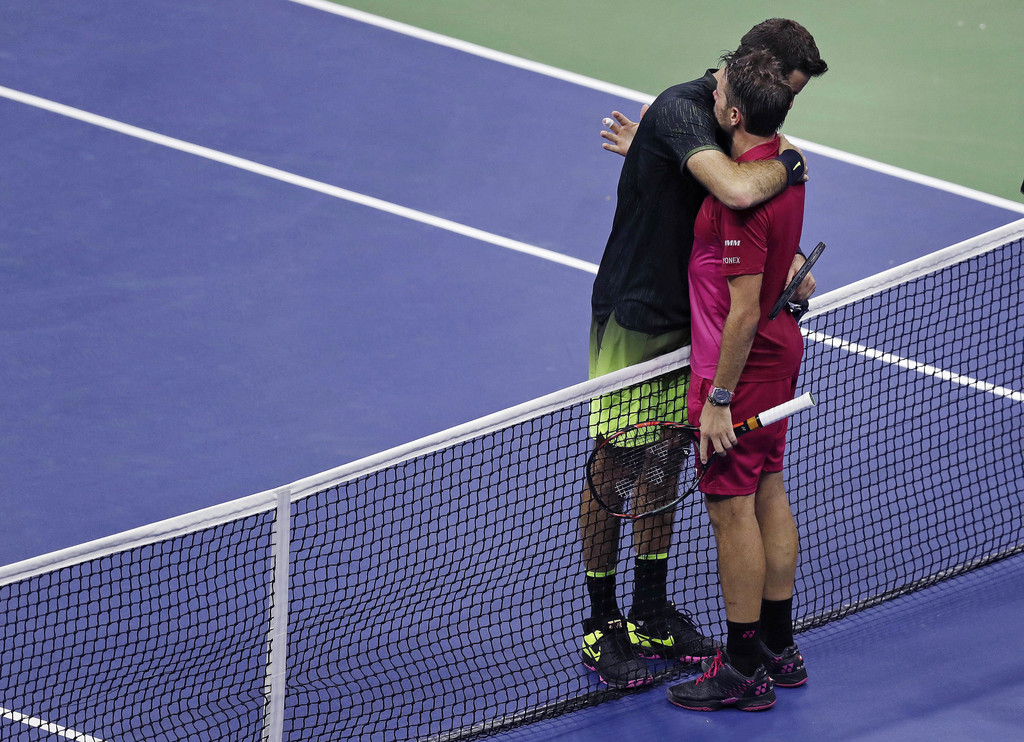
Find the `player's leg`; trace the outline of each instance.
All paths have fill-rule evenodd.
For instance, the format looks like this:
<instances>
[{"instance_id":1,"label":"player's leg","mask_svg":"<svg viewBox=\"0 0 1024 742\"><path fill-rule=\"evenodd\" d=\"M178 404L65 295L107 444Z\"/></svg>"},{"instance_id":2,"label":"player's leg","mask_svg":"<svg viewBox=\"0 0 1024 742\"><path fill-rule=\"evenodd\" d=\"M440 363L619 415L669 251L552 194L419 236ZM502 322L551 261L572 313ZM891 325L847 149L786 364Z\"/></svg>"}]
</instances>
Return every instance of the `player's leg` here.
<instances>
[{"instance_id":1,"label":"player's leg","mask_svg":"<svg viewBox=\"0 0 1024 742\"><path fill-rule=\"evenodd\" d=\"M667 588L675 513L669 512L641 519L634 524L634 541L636 557L634 572L634 596L628 619L635 628L632 637L641 656L676 659L688 663L698 663L718 651L716 643L699 632L690 614L671 600ZM674 499L683 462L689 460L689 438L680 436L658 439L659 456L649 456L638 484L635 498L640 512L645 501L658 502ZM663 377L644 391L644 398L656 407L646 414L648 418L685 423L689 374L685 369ZM667 338L660 336L648 340L646 355L668 352L668 347L682 341L684 336L678 335Z\"/></svg>"},{"instance_id":2,"label":"player's leg","mask_svg":"<svg viewBox=\"0 0 1024 742\"><path fill-rule=\"evenodd\" d=\"M603 510L587 490L582 497L581 528L583 559L588 576L588 592L591 596L592 617L604 619L618 614L617 605L611 610L614 599L619 543L619 520ZM626 368L647 360L649 336L622 328L611 315L602 323L594 322L591 327L589 376L593 378ZM643 383L603 395L591 404L589 433L596 442L629 425L651 418L658 389L651 384ZM596 483L608 482L608 489L599 493L605 502L613 502L616 496L615 487L624 482L637 482L641 475L640 467L624 461L636 462L636 457L618 456L627 450L610 445L603 448L594 463ZM644 445L645 440L638 438L623 442L632 449ZM637 471L622 471L626 465L636 466Z\"/></svg>"},{"instance_id":3,"label":"player's leg","mask_svg":"<svg viewBox=\"0 0 1024 742\"><path fill-rule=\"evenodd\" d=\"M799 550L799 540L797 528L785 490L783 472L770 472L762 475L756 499L756 512L765 552L766 576L761 611L761 624L762 656L769 674L778 686L785 687L796 687L805 684L808 678L804 661L793 637L792 609L795 577Z\"/></svg>"},{"instance_id":4,"label":"player's leg","mask_svg":"<svg viewBox=\"0 0 1024 742\"><path fill-rule=\"evenodd\" d=\"M645 663L637 655L632 645L629 628L619 608L616 597L617 565L620 535L619 520L601 508L586 486L581 493L580 537L587 592L590 602L590 615L583 621L582 656L583 664L597 673L601 680L613 687L633 687L650 683L653 679ZM590 378L608 373L629 364L614 334L605 344L606 325L595 323L591 329L590 354ZM619 392L596 399L591 408L590 432L595 441L627 424L628 406ZM611 489L617 478L614 469L619 465L614 449L609 446L600 454L595 464L599 473L606 470L608 476L596 476L595 481L608 482ZM614 491L600 493L609 502L614 496Z\"/></svg>"},{"instance_id":5,"label":"player's leg","mask_svg":"<svg viewBox=\"0 0 1024 742\"><path fill-rule=\"evenodd\" d=\"M591 598L591 616L602 619L621 617L615 593L615 582L620 534L620 520L611 515L598 504L588 489L584 488L581 497L580 532L584 564L588 577L588 593ZM610 458L601 451L595 463L595 468L598 472L612 466ZM595 476L595 481L603 481L605 477ZM611 492L604 497L613 497ZM610 475L607 480L612 481Z\"/></svg>"},{"instance_id":6,"label":"player's leg","mask_svg":"<svg viewBox=\"0 0 1024 742\"><path fill-rule=\"evenodd\" d=\"M726 609L727 629L726 651L704 665L705 673L701 678L669 687L668 698L673 704L692 710L715 710L728 706L749 710L771 709L775 702L774 686L763 665L760 655L759 624L766 569L765 557L755 507L757 489L767 441L764 431L755 431L745 435L727 457L713 462L700 485L716 539L721 590ZM735 419L743 419L759 411L755 385L740 384L734 396L732 414ZM699 418L711 381L694 376L691 382L689 413L694 420Z\"/></svg>"},{"instance_id":7,"label":"player's leg","mask_svg":"<svg viewBox=\"0 0 1024 742\"><path fill-rule=\"evenodd\" d=\"M591 605L591 614L583 622L582 659L584 665L597 672L602 681L613 687L635 687L650 683L653 679L645 663L636 654L632 646L631 629L623 617L616 600L616 570L620 528L618 520L601 508L585 488L581 498L581 512L580 527L587 591Z\"/></svg>"},{"instance_id":8,"label":"player's leg","mask_svg":"<svg viewBox=\"0 0 1024 742\"><path fill-rule=\"evenodd\" d=\"M757 641L757 634L765 582L766 566L760 530L755 511L755 496L720 497L709 494L706 498L707 511L714 531L718 553L719 575L728 628L727 652L734 665L745 675L751 675L760 663Z\"/></svg>"},{"instance_id":9,"label":"player's leg","mask_svg":"<svg viewBox=\"0 0 1024 742\"><path fill-rule=\"evenodd\" d=\"M777 685L783 687L797 687L806 684L808 677L803 657L793 637L793 600L795 576L799 554L799 535L786 492L783 472L788 422L783 421L769 428L775 431L774 444L768 452L759 483L756 509L764 543L767 569L765 591L761 613L762 656L769 674ZM776 404L795 397L798 379L795 374L793 378L763 385L766 395L765 404Z\"/></svg>"},{"instance_id":10,"label":"player's leg","mask_svg":"<svg viewBox=\"0 0 1024 742\"><path fill-rule=\"evenodd\" d=\"M755 496L721 496L707 495L706 500L707 510L714 531L719 558L719 574L723 599L725 604L728 634L725 653L706 665L704 674L699 679L670 687L668 693L669 700L675 705L692 710L716 710L728 706L750 711L771 708L776 700L773 684L762 663L758 636L761 604L765 577L765 560L755 509Z\"/></svg>"},{"instance_id":11,"label":"player's leg","mask_svg":"<svg viewBox=\"0 0 1024 742\"><path fill-rule=\"evenodd\" d=\"M764 598L773 601L792 599L798 558L799 542L797 528L785 490L783 472L769 472L762 475L755 501L755 510L763 545L766 565Z\"/></svg>"}]
</instances>

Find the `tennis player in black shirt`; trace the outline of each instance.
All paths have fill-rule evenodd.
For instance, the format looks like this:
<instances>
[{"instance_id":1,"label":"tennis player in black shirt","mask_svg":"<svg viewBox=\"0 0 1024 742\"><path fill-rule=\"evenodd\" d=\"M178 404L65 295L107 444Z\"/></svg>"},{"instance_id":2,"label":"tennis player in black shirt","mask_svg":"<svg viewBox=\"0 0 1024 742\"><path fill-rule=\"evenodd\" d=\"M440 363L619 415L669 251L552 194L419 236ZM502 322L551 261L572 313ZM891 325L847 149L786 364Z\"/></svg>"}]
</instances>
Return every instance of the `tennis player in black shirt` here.
<instances>
[{"instance_id":1,"label":"tennis player in black shirt","mask_svg":"<svg viewBox=\"0 0 1024 742\"><path fill-rule=\"evenodd\" d=\"M605 148L625 154L617 191L617 203L612 228L593 287L590 356L591 378L654 358L690 344L690 310L687 277L696 214L709 191L729 208L744 209L767 200L805 177L803 154L784 141L782 153L774 160L737 164L727 154L729 147L716 125L713 96L721 71L708 70L702 78L668 88L653 102L636 127L623 116ZM675 605L666 592L673 521L672 512L635 522L634 592L629 615L623 616L615 593L620 521L602 510L586 490L581 502L581 536L591 614L583 623L582 661L608 685L621 688L645 685L653 679L643 657L665 657L695 664L716 653L716 644L699 633L688 613ZM602 398L591 407L590 432L595 441L634 422L649 419L686 421L687 371ZM745 34L735 56L763 47L778 59L795 94L827 68L810 33L798 23L784 19L768 19ZM812 279L800 288L803 299L814 289Z\"/></svg>"}]
</instances>

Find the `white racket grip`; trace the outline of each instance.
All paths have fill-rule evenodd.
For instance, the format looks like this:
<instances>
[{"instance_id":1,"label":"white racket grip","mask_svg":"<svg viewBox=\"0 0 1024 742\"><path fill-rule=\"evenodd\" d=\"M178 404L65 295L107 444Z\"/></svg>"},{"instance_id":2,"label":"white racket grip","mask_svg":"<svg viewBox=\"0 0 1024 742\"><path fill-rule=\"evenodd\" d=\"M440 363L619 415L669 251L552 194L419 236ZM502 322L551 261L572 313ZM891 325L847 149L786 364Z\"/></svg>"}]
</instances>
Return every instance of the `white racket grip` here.
<instances>
[{"instance_id":1,"label":"white racket grip","mask_svg":"<svg viewBox=\"0 0 1024 742\"><path fill-rule=\"evenodd\" d=\"M785 418L812 407L816 405L816 401L810 392L808 392L794 399L764 411L757 416L761 426L765 427Z\"/></svg>"}]
</instances>

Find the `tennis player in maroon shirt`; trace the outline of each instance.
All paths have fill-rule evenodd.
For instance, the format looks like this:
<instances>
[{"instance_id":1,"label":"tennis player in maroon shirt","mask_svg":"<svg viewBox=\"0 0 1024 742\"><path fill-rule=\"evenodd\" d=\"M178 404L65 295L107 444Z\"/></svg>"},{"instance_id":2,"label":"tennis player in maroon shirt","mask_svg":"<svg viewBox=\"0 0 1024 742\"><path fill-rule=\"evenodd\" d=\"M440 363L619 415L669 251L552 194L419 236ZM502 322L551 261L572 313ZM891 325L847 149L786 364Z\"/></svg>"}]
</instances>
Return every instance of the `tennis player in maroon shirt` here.
<instances>
[{"instance_id":1,"label":"tennis player in maroon shirt","mask_svg":"<svg viewBox=\"0 0 1024 742\"><path fill-rule=\"evenodd\" d=\"M757 207L732 211L709 194L697 216L689 272L692 325L691 382L688 397L689 419L701 421L700 457L711 466L701 485L718 548L720 581L727 617L726 651L707 663L702 677L669 688L669 701L692 710L713 710L729 706L747 710L765 710L776 703L774 686L798 686L806 681L806 669L792 636L792 600L799 538L784 488L783 467L787 424L784 420L736 439L732 425L794 396L804 344L796 321L788 312L770 321L768 313L783 289L800 241L804 208L804 185L796 185ZM794 96L776 60L763 50L730 59L715 91L715 114L719 127L731 136L731 156L740 163L776 157L779 131Z\"/></svg>"}]
</instances>

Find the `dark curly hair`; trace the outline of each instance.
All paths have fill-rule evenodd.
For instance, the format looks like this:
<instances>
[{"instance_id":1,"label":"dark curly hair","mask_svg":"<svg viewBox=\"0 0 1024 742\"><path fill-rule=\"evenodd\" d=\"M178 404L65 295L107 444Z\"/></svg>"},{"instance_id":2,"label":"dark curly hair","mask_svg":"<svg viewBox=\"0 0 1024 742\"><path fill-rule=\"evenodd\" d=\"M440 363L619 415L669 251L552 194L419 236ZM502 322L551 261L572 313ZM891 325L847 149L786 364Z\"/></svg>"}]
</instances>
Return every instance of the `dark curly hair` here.
<instances>
[{"instance_id":1,"label":"dark curly hair","mask_svg":"<svg viewBox=\"0 0 1024 742\"><path fill-rule=\"evenodd\" d=\"M734 52L725 54L722 62L727 62L729 58L743 56L757 49L766 49L780 61L783 75L788 78L795 69L810 77L817 77L824 74L828 69L826 62L822 59L813 37L807 29L797 22L789 19L771 18L756 25L742 37L740 45Z\"/></svg>"}]
</instances>

